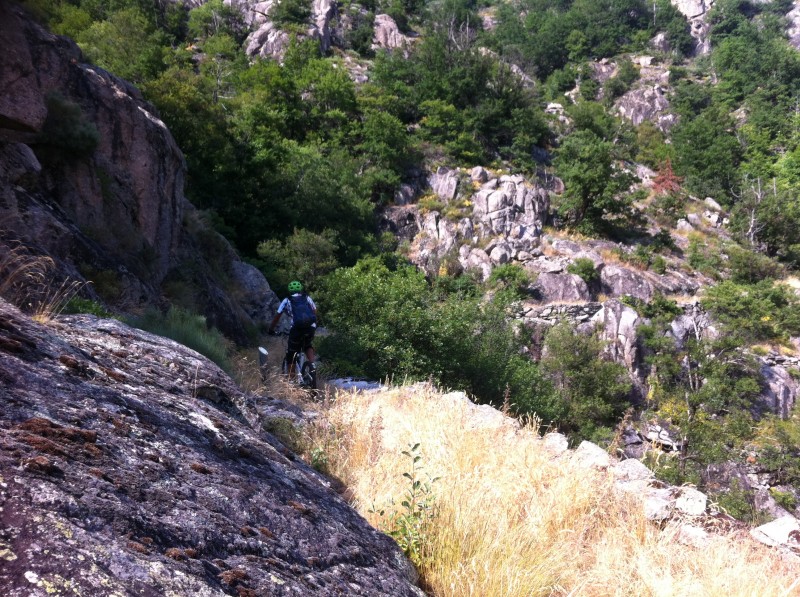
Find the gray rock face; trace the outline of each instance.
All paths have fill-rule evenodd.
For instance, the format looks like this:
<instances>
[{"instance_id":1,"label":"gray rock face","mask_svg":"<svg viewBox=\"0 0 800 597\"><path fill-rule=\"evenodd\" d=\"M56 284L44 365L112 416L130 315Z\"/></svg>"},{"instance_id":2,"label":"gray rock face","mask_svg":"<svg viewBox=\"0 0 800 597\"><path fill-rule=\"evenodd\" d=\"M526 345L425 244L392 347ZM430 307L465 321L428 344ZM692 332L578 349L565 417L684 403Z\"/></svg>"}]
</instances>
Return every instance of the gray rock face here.
<instances>
[{"instance_id":1,"label":"gray rock face","mask_svg":"<svg viewBox=\"0 0 800 597\"><path fill-rule=\"evenodd\" d=\"M275 294L261 272L252 265L239 261L233 261L231 269L231 275L237 286L242 290L238 303L245 311L252 321L263 329L267 328L278 308L279 302Z\"/></svg>"},{"instance_id":2,"label":"gray rock face","mask_svg":"<svg viewBox=\"0 0 800 597\"><path fill-rule=\"evenodd\" d=\"M413 39L401 33L396 23L392 17L386 14L379 14L375 16L374 27L374 34L372 48L374 49L401 50L406 51L413 42Z\"/></svg>"},{"instance_id":3,"label":"gray rock face","mask_svg":"<svg viewBox=\"0 0 800 597\"><path fill-rule=\"evenodd\" d=\"M269 22L263 24L255 31L250 34L245 43L245 50L248 56L257 56L263 58L270 58L282 63L285 53L289 46L291 40L289 35L284 31L280 30L274 23Z\"/></svg>"},{"instance_id":4,"label":"gray rock face","mask_svg":"<svg viewBox=\"0 0 800 597\"><path fill-rule=\"evenodd\" d=\"M184 202L183 194L184 174L183 157L165 126L134 87L100 69L82 63L80 50L69 40L51 35L27 19L18 7L3 3L0 7L0 52L4 57L4 67L0 72L0 86L4 91L0 100L0 141L22 141L31 147L41 165L40 184L80 228L90 232L97 241L115 251L116 260L134 270L134 262L147 253L149 273L156 284L165 276L178 249ZM79 107L83 116L97 128L99 139L97 147L89 159L71 158L69 150L54 149L38 141L47 119L47 95L56 91Z\"/></svg>"},{"instance_id":5,"label":"gray rock face","mask_svg":"<svg viewBox=\"0 0 800 597\"><path fill-rule=\"evenodd\" d=\"M401 240L412 240L421 228L419 222L419 210L416 205L404 205L402 206L391 206L387 208L381 213L381 217L379 225L381 230L386 230L391 232Z\"/></svg>"},{"instance_id":6,"label":"gray rock face","mask_svg":"<svg viewBox=\"0 0 800 597\"><path fill-rule=\"evenodd\" d=\"M1 584L5 597L45 594L44 586L65 593L136 595L423 595L412 583L412 569L391 539L373 529L331 489L328 482L260 427L266 419L291 416L273 406L274 401L243 394L221 370L194 352L171 341L129 328L118 321L84 316L64 317L46 327L35 323L0 300L0 376L3 386L3 408L0 414L0 499L3 505Z\"/></svg>"},{"instance_id":7,"label":"gray rock face","mask_svg":"<svg viewBox=\"0 0 800 597\"><path fill-rule=\"evenodd\" d=\"M606 350L613 361L624 365L628 372L637 395L642 396L645 392L644 381L645 375L643 369L641 351L638 340L638 327L642 324L642 320L638 313L633 309L616 300L611 300L604 303L603 308L593 319L600 324L600 337L608 342Z\"/></svg>"},{"instance_id":8,"label":"gray rock face","mask_svg":"<svg viewBox=\"0 0 800 597\"><path fill-rule=\"evenodd\" d=\"M787 33L788 38L793 47L800 49L800 6L795 3L794 7L786 16L788 26Z\"/></svg>"},{"instance_id":9,"label":"gray rock face","mask_svg":"<svg viewBox=\"0 0 800 597\"><path fill-rule=\"evenodd\" d=\"M676 121L675 115L669 112L670 104L667 98L666 90L659 84L640 86L624 94L616 103L617 110L621 116L627 119L637 126L646 120L652 122L663 132L669 131Z\"/></svg>"},{"instance_id":10,"label":"gray rock face","mask_svg":"<svg viewBox=\"0 0 800 597\"><path fill-rule=\"evenodd\" d=\"M563 273L543 273L538 276L536 284L536 288L541 297L544 302L566 302L587 301L591 300L591 294L585 281L575 274Z\"/></svg>"},{"instance_id":11,"label":"gray rock face","mask_svg":"<svg viewBox=\"0 0 800 597\"><path fill-rule=\"evenodd\" d=\"M612 297L620 297L626 295L647 301L651 299L654 293L653 285L644 275L631 269L621 267L613 264L605 265L601 270L600 277L602 291Z\"/></svg>"},{"instance_id":12,"label":"gray rock face","mask_svg":"<svg viewBox=\"0 0 800 597\"><path fill-rule=\"evenodd\" d=\"M691 34L697 41L697 45L695 51L698 54L706 54L710 52L710 42L708 38L710 27L706 21L707 14L715 4L715 0L672 0L672 4L689 20L691 28Z\"/></svg>"},{"instance_id":13,"label":"gray rock face","mask_svg":"<svg viewBox=\"0 0 800 597\"><path fill-rule=\"evenodd\" d=\"M784 420L789 418L797 400L798 383L783 366L766 364L762 360L761 372L765 385L761 398L763 405L770 412L779 416Z\"/></svg>"},{"instance_id":14,"label":"gray rock face","mask_svg":"<svg viewBox=\"0 0 800 597\"><path fill-rule=\"evenodd\" d=\"M0 71L0 88L5 89L0 100L0 219L3 229L2 239L11 238L37 254L50 256L56 263L55 277L96 282L83 292L93 299L101 298L111 307L125 311L161 303L165 282L191 287L195 309L235 341L247 342L247 330L254 323L213 274L203 252L211 250L195 237L214 237L213 261L223 270L240 260L227 242L203 224L183 194L185 167L182 155L168 130L136 88L100 69L82 63L81 51L71 41L48 34L12 4L0 3L0 50L6 58ZM57 92L80 112L84 120L98 131L98 145L90 155L75 155L72 149L46 142L47 94Z\"/></svg>"},{"instance_id":15,"label":"gray rock face","mask_svg":"<svg viewBox=\"0 0 800 597\"><path fill-rule=\"evenodd\" d=\"M290 36L284 31L279 29L269 18L269 11L277 2L273 0L264 1L241 0L231 0L228 4L236 6L242 13L246 23L254 29L244 43L248 56L257 56L274 59L281 64L290 41ZM330 50L332 42L331 22L338 14L338 5L332 0L313 0L311 7L312 15L305 34L307 38L318 39L322 53Z\"/></svg>"},{"instance_id":16,"label":"gray rock face","mask_svg":"<svg viewBox=\"0 0 800 597\"><path fill-rule=\"evenodd\" d=\"M429 184L434 193L440 198L447 202L455 198L458 187L459 178L457 170L451 169L444 167L439 167L436 172L430 175L429 180Z\"/></svg>"}]
</instances>

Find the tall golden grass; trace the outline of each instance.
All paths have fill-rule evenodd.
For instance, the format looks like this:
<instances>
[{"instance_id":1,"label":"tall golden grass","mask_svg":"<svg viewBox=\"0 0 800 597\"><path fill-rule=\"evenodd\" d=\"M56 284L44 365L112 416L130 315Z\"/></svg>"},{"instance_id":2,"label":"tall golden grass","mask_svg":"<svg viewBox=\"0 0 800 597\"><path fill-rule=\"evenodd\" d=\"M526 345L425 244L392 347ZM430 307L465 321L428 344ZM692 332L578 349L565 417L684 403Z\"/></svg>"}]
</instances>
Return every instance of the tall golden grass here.
<instances>
[{"instance_id":1,"label":"tall golden grass","mask_svg":"<svg viewBox=\"0 0 800 597\"><path fill-rule=\"evenodd\" d=\"M0 296L12 303L41 323L45 323L63 311L70 300L80 291L83 283L68 278L60 281L56 278L55 263L50 257L30 253L22 244L14 242L0 242Z\"/></svg>"},{"instance_id":2,"label":"tall golden grass","mask_svg":"<svg viewBox=\"0 0 800 597\"><path fill-rule=\"evenodd\" d=\"M431 519L424 529L418 568L424 586L432 595L487 597L563 595L742 596L779 596L800 594L800 566L783 560L778 553L756 543L743 531L711 536L700 548L679 541L680 523L674 522L662 528L646 520L638 497L618 491L608 473L586 469L568 457L553 457L533 426L517 428L492 417L493 424L476 417L474 408L426 385L390 389L376 393L339 393L327 406L324 423L314 435L311 450L326 450L328 470L347 484L354 505L375 527L391 532L392 512L400 512L411 481L402 475L409 471L408 445L419 443L421 479L429 483L434 505Z\"/></svg>"}]
</instances>

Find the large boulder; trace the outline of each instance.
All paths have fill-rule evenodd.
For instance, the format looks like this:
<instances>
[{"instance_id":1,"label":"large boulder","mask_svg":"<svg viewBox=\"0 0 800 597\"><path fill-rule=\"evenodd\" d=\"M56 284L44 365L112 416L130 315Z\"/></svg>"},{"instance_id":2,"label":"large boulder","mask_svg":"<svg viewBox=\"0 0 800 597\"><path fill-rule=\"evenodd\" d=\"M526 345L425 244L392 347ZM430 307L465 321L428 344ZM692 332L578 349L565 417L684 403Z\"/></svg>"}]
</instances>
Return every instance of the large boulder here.
<instances>
[{"instance_id":1,"label":"large boulder","mask_svg":"<svg viewBox=\"0 0 800 597\"><path fill-rule=\"evenodd\" d=\"M641 398L646 392L645 380L646 374L643 366L641 349L639 345L638 328L643 322L639 314L633 309L617 300L610 300L603 304L603 309L597 313L593 319L598 325L600 329L600 337L607 342L606 350L610 358L616 362L624 365L633 384L635 395Z\"/></svg>"},{"instance_id":2,"label":"large boulder","mask_svg":"<svg viewBox=\"0 0 800 597\"><path fill-rule=\"evenodd\" d=\"M607 264L600 270L600 279L602 291L611 297L617 297L628 296L647 301L651 299L654 293L653 285L644 274L631 269L612 264Z\"/></svg>"},{"instance_id":3,"label":"large boulder","mask_svg":"<svg viewBox=\"0 0 800 597\"><path fill-rule=\"evenodd\" d=\"M375 16L374 25L374 32L372 48L376 50L381 49L407 51L413 40L401 32L394 19L390 16L386 14L379 14Z\"/></svg>"},{"instance_id":4,"label":"large boulder","mask_svg":"<svg viewBox=\"0 0 800 597\"><path fill-rule=\"evenodd\" d=\"M670 107L666 89L659 84L638 86L625 94L616 102L616 107L620 115L636 126L645 121L653 122L663 133L669 131L676 121L676 116L669 111Z\"/></svg>"},{"instance_id":5,"label":"large boulder","mask_svg":"<svg viewBox=\"0 0 800 597\"><path fill-rule=\"evenodd\" d=\"M269 11L278 2L274 0L263 1L245 0L231 0L231 4L235 5L242 13L245 21L253 30L246 40L244 46L248 55L274 59L278 62L282 62L292 37L269 19ZM333 0L314 0L311 4L311 15L304 34L306 38L318 40L322 53L328 52L332 45L331 23L338 15L338 4Z\"/></svg>"},{"instance_id":6,"label":"large boulder","mask_svg":"<svg viewBox=\"0 0 800 597\"><path fill-rule=\"evenodd\" d=\"M74 223L131 270L144 272L155 287L170 269L179 245L184 205L183 188L185 171L182 155L170 134L153 109L132 85L82 61L79 48L65 38L52 35L27 18L19 7L4 2L0 6L0 52L4 57L0 77L0 142L21 141L30 147L41 165L40 185ZM77 139L81 130L64 119L56 120L65 111L77 111L84 123L82 131L96 129L96 148L87 139L79 147Z\"/></svg>"},{"instance_id":7,"label":"large boulder","mask_svg":"<svg viewBox=\"0 0 800 597\"><path fill-rule=\"evenodd\" d=\"M429 178L429 183L432 190L437 196L446 202L453 200L458 189L459 175L457 170L444 167L439 167L436 172L431 174Z\"/></svg>"},{"instance_id":8,"label":"large boulder","mask_svg":"<svg viewBox=\"0 0 800 597\"><path fill-rule=\"evenodd\" d=\"M563 273L540 273L537 279L535 287L542 301L549 303L552 302L585 302L591 300L591 293L585 281L575 274Z\"/></svg>"},{"instance_id":9,"label":"large boulder","mask_svg":"<svg viewBox=\"0 0 800 597\"><path fill-rule=\"evenodd\" d=\"M0 584L6 597L53 594L112 595L301 595L422 596L413 583L414 571L392 539L372 528L331 488L331 484L264 429L274 422L294 419L274 401L244 394L220 369L195 352L172 341L92 316L69 316L41 326L0 299L0 376L3 386L3 406L0 417L0 500L4 527L0 544Z\"/></svg>"},{"instance_id":10,"label":"large boulder","mask_svg":"<svg viewBox=\"0 0 800 597\"><path fill-rule=\"evenodd\" d=\"M783 419L788 419L793 411L797 398L799 383L784 367L777 365L772 365L762 360L761 367L761 374L764 382L761 397L762 404L765 409Z\"/></svg>"}]
</instances>

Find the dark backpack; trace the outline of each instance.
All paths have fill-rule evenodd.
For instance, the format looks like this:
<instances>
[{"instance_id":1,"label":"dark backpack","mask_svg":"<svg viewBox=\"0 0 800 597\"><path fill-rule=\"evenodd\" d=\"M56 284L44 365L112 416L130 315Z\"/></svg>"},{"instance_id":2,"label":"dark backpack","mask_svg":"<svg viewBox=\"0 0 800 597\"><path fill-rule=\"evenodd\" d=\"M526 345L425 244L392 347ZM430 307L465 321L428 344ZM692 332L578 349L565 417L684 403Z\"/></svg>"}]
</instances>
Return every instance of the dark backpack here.
<instances>
[{"instance_id":1,"label":"dark backpack","mask_svg":"<svg viewBox=\"0 0 800 597\"><path fill-rule=\"evenodd\" d=\"M291 304L293 320L293 326L300 328L309 328L314 326L317 322L316 315L309 304L305 293L294 295L290 295L289 299Z\"/></svg>"}]
</instances>

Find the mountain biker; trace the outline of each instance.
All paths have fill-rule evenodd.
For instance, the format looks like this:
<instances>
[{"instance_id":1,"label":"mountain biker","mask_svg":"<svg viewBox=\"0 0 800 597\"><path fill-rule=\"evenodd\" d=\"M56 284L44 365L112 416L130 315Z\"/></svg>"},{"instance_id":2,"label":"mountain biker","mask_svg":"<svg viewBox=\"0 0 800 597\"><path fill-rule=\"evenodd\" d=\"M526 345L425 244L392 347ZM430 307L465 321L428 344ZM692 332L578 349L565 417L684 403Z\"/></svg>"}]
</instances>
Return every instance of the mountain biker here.
<instances>
[{"instance_id":1,"label":"mountain biker","mask_svg":"<svg viewBox=\"0 0 800 597\"><path fill-rule=\"evenodd\" d=\"M291 327L289 332L286 362L289 366L289 373L293 376L298 353L304 351L308 362L314 368L315 353L312 343L315 335L317 324L317 309L313 300L303 290L302 284L296 280L287 284L290 295L281 302L269 328L269 333L274 335L276 325L284 313L288 315L291 321Z\"/></svg>"}]
</instances>

